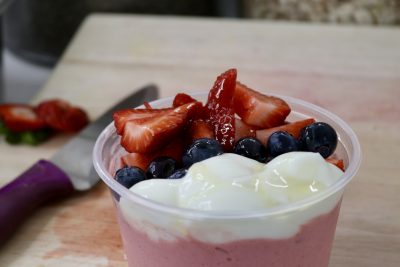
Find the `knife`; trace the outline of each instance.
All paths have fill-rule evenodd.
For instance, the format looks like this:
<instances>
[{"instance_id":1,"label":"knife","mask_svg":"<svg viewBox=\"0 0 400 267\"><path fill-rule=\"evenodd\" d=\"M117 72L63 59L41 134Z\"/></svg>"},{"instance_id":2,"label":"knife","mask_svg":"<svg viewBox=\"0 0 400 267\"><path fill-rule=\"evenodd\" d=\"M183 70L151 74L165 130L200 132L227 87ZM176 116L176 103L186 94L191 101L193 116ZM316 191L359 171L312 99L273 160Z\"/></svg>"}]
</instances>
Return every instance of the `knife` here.
<instances>
[{"instance_id":1,"label":"knife","mask_svg":"<svg viewBox=\"0 0 400 267\"><path fill-rule=\"evenodd\" d=\"M89 125L65 145L49 160L41 159L14 180L0 189L0 247L9 238L32 212L49 201L56 198L66 197L76 191L82 191L90 189L99 181L99 177L93 169L92 160L92 151L96 140L100 133L112 121L112 113L117 110L133 107L143 104L144 101L150 101L158 97L158 88L152 84L137 91L111 108L95 121Z\"/></svg>"}]
</instances>

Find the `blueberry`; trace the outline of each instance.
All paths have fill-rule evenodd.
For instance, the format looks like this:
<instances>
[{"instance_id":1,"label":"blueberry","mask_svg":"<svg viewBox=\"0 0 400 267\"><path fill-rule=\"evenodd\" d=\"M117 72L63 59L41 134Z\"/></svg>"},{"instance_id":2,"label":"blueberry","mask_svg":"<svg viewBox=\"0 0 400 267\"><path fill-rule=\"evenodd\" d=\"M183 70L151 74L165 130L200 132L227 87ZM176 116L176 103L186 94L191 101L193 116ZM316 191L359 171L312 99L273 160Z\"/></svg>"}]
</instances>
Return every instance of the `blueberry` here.
<instances>
[{"instance_id":1,"label":"blueberry","mask_svg":"<svg viewBox=\"0 0 400 267\"><path fill-rule=\"evenodd\" d=\"M201 138L194 141L189 147L183 155L182 160L185 168L189 168L193 164L212 157L219 155L223 153L223 149L220 143L214 139L208 138Z\"/></svg>"},{"instance_id":2,"label":"blueberry","mask_svg":"<svg viewBox=\"0 0 400 267\"><path fill-rule=\"evenodd\" d=\"M174 159L170 157L163 156L155 159L149 164L147 171L147 177L150 178L166 178L173 174L177 168L177 161Z\"/></svg>"},{"instance_id":3,"label":"blueberry","mask_svg":"<svg viewBox=\"0 0 400 267\"><path fill-rule=\"evenodd\" d=\"M294 151L298 151L299 149L299 144L297 140L290 134L284 131L278 131L276 132L272 133L267 142L267 153L270 158L273 158L282 154Z\"/></svg>"},{"instance_id":4,"label":"blueberry","mask_svg":"<svg viewBox=\"0 0 400 267\"><path fill-rule=\"evenodd\" d=\"M187 170L185 169L178 169L178 170L173 173L173 174L168 177L168 179L179 179L185 176L187 172Z\"/></svg>"},{"instance_id":5,"label":"blueberry","mask_svg":"<svg viewBox=\"0 0 400 267\"><path fill-rule=\"evenodd\" d=\"M264 145L257 139L253 137L244 137L237 141L234 147L234 148L233 152L239 155L240 155L265 163L266 159L266 151Z\"/></svg>"},{"instance_id":6,"label":"blueberry","mask_svg":"<svg viewBox=\"0 0 400 267\"><path fill-rule=\"evenodd\" d=\"M313 152L319 152L323 158L328 158L334 152L337 146L338 140L337 134L335 130L329 124L322 122L316 122L303 128L301 132L300 139L301 146L303 150Z\"/></svg>"},{"instance_id":7,"label":"blueberry","mask_svg":"<svg viewBox=\"0 0 400 267\"><path fill-rule=\"evenodd\" d=\"M124 167L116 171L115 178L120 184L121 184L127 188L131 187L135 184L139 182L147 179L146 176L145 172L141 169L137 167Z\"/></svg>"}]
</instances>

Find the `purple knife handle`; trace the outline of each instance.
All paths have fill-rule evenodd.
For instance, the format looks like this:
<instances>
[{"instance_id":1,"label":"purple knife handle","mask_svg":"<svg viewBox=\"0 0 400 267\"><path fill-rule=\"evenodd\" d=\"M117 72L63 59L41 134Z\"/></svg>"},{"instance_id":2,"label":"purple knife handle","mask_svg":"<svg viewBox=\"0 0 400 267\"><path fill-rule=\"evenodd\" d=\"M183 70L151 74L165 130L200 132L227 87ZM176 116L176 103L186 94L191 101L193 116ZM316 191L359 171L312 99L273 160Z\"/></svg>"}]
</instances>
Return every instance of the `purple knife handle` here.
<instances>
[{"instance_id":1,"label":"purple knife handle","mask_svg":"<svg viewBox=\"0 0 400 267\"><path fill-rule=\"evenodd\" d=\"M0 247L8 239L33 211L49 200L59 197L65 196L74 192L73 186L67 175L59 168L51 162L44 160L40 160L10 183L0 189Z\"/></svg>"}]
</instances>

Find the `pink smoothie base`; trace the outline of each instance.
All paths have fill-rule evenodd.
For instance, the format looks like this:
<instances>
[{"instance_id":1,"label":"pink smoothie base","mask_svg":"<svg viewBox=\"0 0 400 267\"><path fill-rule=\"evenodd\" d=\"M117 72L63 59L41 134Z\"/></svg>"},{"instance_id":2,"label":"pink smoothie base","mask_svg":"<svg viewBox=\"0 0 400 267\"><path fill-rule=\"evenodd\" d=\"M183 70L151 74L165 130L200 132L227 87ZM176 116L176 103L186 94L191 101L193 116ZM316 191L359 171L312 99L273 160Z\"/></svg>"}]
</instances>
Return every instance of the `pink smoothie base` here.
<instances>
[{"instance_id":1,"label":"pink smoothie base","mask_svg":"<svg viewBox=\"0 0 400 267\"><path fill-rule=\"evenodd\" d=\"M329 213L318 216L302 226L297 234L287 239L251 239L219 244L210 244L191 239L179 239L173 242L161 241L154 241L148 238L146 234L137 230L128 224L118 210L117 214L129 267L227 267L322 267L328 267L329 259L339 213L340 203Z\"/></svg>"}]
</instances>

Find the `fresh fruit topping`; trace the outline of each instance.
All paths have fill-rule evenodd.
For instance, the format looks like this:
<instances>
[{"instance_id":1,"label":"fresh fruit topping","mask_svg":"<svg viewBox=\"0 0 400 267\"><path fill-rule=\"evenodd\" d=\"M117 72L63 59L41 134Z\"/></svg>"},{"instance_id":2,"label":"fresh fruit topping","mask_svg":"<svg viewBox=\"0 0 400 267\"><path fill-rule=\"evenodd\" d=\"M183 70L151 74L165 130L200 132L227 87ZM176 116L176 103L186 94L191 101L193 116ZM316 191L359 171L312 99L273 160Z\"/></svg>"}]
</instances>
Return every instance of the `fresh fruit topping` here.
<instances>
[{"instance_id":1,"label":"fresh fruit topping","mask_svg":"<svg viewBox=\"0 0 400 267\"><path fill-rule=\"evenodd\" d=\"M223 153L223 148L219 142L214 139L207 138L203 138L194 141L189 147L183 155L182 160L183 164L185 168L189 168L193 164L212 157L219 155Z\"/></svg>"},{"instance_id":2,"label":"fresh fruit topping","mask_svg":"<svg viewBox=\"0 0 400 267\"><path fill-rule=\"evenodd\" d=\"M117 133L121 135L123 132L124 127L127 122L131 120L146 119L155 117L160 116L169 112L173 110L172 108L168 108L164 109L125 109L117 111L113 113L113 117L114 123Z\"/></svg>"},{"instance_id":3,"label":"fresh fruit topping","mask_svg":"<svg viewBox=\"0 0 400 267\"><path fill-rule=\"evenodd\" d=\"M195 120L190 122L188 126L187 133L189 143L192 143L194 140L202 138L214 138L214 133L213 128L210 124L203 120L199 119L200 120Z\"/></svg>"},{"instance_id":4,"label":"fresh fruit topping","mask_svg":"<svg viewBox=\"0 0 400 267\"><path fill-rule=\"evenodd\" d=\"M185 148L185 144L182 139L178 137L178 138L175 139L169 142L164 148L159 148L161 149L156 152L157 153L157 157L162 156L166 156L171 157L177 161L179 163L181 163L182 156L184 152Z\"/></svg>"},{"instance_id":5,"label":"fresh fruit topping","mask_svg":"<svg viewBox=\"0 0 400 267\"><path fill-rule=\"evenodd\" d=\"M251 137L246 137L241 139L235 144L235 146L233 152L236 154L250 158L258 161L264 163L266 162L266 151L264 146L258 139Z\"/></svg>"},{"instance_id":6,"label":"fresh fruit topping","mask_svg":"<svg viewBox=\"0 0 400 267\"><path fill-rule=\"evenodd\" d=\"M274 158L282 154L299 150L299 144L298 142L293 136L286 132L282 131L277 131L277 132L272 133L267 142L267 154L269 158Z\"/></svg>"},{"instance_id":7,"label":"fresh fruit topping","mask_svg":"<svg viewBox=\"0 0 400 267\"><path fill-rule=\"evenodd\" d=\"M115 178L120 184L129 189L131 187L135 184L142 181L147 179L145 172L141 169L136 167L123 167L116 172L115 177Z\"/></svg>"},{"instance_id":8,"label":"fresh fruit topping","mask_svg":"<svg viewBox=\"0 0 400 267\"><path fill-rule=\"evenodd\" d=\"M201 102L184 93L180 93L175 96L175 97L173 101L173 107L177 107L190 103L197 103L192 108L192 112L191 117L196 120L198 119L202 119L206 117L206 111Z\"/></svg>"},{"instance_id":9,"label":"fresh fruit topping","mask_svg":"<svg viewBox=\"0 0 400 267\"><path fill-rule=\"evenodd\" d=\"M210 90L207 103L205 107L207 112L209 121L214 128L214 131L216 140L220 142L226 152L232 151L235 139L235 113L233 107L233 98L235 91L237 73L236 69L231 69L217 77L217 78L212 89Z\"/></svg>"},{"instance_id":10,"label":"fresh fruit topping","mask_svg":"<svg viewBox=\"0 0 400 267\"><path fill-rule=\"evenodd\" d=\"M186 104L194 102L197 102L197 100L196 100L190 96L184 93L178 93L175 97L173 101L173 107L175 108L180 106Z\"/></svg>"},{"instance_id":11,"label":"fresh fruit topping","mask_svg":"<svg viewBox=\"0 0 400 267\"><path fill-rule=\"evenodd\" d=\"M166 156L170 157L174 159L180 164L182 158L184 147L184 142L179 139L175 139L168 144L163 148L151 153L130 153L123 156L121 158L123 165L128 166L135 166L145 170L147 169L151 161L158 157L162 156Z\"/></svg>"},{"instance_id":12,"label":"fresh fruit topping","mask_svg":"<svg viewBox=\"0 0 400 267\"><path fill-rule=\"evenodd\" d=\"M187 169L179 169L177 170L171 175L166 179L179 179L185 176L187 172Z\"/></svg>"},{"instance_id":13,"label":"fresh fruit topping","mask_svg":"<svg viewBox=\"0 0 400 267\"><path fill-rule=\"evenodd\" d=\"M188 106L190 120L191 119L195 120L202 119L205 117L205 110L201 102L192 102L188 104L183 105L186 106Z\"/></svg>"},{"instance_id":14,"label":"fresh fruit topping","mask_svg":"<svg viewBox=\"0 0 400 267\"><path fill-rule=\"evenodd\" d=\"M242 138L247 137L256 137L256 130L259 128L252 126L251 126L245 123L240 119L236 118L235 121L235 140L237 141ZM264 141L263 143L265 143Z\"/></svg>"},{"instance_id":15,"label":"fresh fruit topping","mask_svg":"<svg viewBox=\"0 0 400 267\"><path fill-rule=\"evenodd\" d=\"M342 159L328 158L327 157L326 161L336 166L343 171L345 171L344 161Z\"/></svg>"},{"instance_id":16,"label":"fresh fruit topping","mask_svg":"<svg viewBox=\"0 0 400 267\"><path fill-rule=\"evenodd\" d=\"M194 103L190 103L171 110L166 111L158 114L159 115L148 118L128 120L123 127L122 133L121 144L128 152L149 153L154 151L164 146L180 133L189 119L189 113L194 105Z\"/></svg>"},{"instance_id":17,"label":"fresh fruit topping","mask_svg":"<svg viewBox=\"0 0 400 267\"><path fill-rule=\"evenodd\" d=\"M122 156L121 159L123 165L126 166L133 167L137 167L141 169L146 170L150 163L155 157L154 154L150 153L149 154L133 153L129 153L127 154Z\"/></svg>"},{"instance_id":18,"label":"fresh fruit topping","mask_svg":"<svg viewBox=\"0 0 400 267\"><path fill-rule=\"evenodd\" d=\"M176 170L178 165L176 160L172 158L163 156L155 159L150 163L147 169L147 173L146 173L148 178L166 178L173 174Z\"/></svg>"},{"instance_id":19,"label":"fresh fruit topping","mask_svg":"<svg viewBox=\"0 0 400 267\"><path fill-rule=\"evenodd\" d=\"M322 157L327 158L332 155L335 150L337 146L338 141L338 137L336 131L329 124L322 122L315 122L305 127L302 131L300 137L300 141L302 149L306 151L316 152L320 153Z\"/></svg>"},{"instance_id":20,"label":"fresh fruit topping","mask_svg":"<svg viewBox=\"0 0 400 267\"><path fill-rule=\"evenodd\" d=\"M18 132L36 130L45 128L47 126L45 121L40 117L38 115L33 108L28 105L18 104L0 104L0 118L8 129L13 132Z\"/></svg>"},{"instance_id":21,"label":"fresh fruit topping","mask_svg":"<svg viewBox=\"0 0 400 267\"><path fill-rule=\"evenodd\" d=\"M272 133L279 131L283 131L287 132L297 139L298 138L300 137L301 130L305 127L315 122L316 121L312 118L308 118L310 119L306 119L298 121L297 121L280 126L275 127L267 129L256 130L256 136L262 143L266 143Z\"/></svg>"},{"instance_id":22,"label":"fresh fruit topping","mask_svg":"<svg viewBox=\"0 0 400 267\"><path fill-rule=\"evenodd\" d=\"M153 109L151 105L150 105L146 100L143 104L147 110L149 110Z\"/></svg>"},{"instance_id":23,"label":"fresh fruit topping","mask_svg":"<svg viewBox=\"0 0 400 267\"><path fill-rule=\"evenodd\" d=\"M48 126L56 130L66 132L74 132L78 131L82 129L88 124L89 120L87 115L84 110L78 107L71 106L68 102L61 100L49 100L42 102L37 106L36 111L40 118L44 120Z\"/></svg>"},{"instance_id":24,"label":"fresh fruit topping","mask_svg":"<svg viewBox=\"0 0 400 267\"><path fill-rule=\"evenodd\" d=\"M284 121L292 110L283 99L262 94L236 81L237 75L236 69L231 69L218 76L208 95L207 103L205 105L188 94L180 93L176 95L171 108L155 109L147 102L144 103L145 109L127 109L118 111L113 114L114 122L117 133L121 136L121 145L130 153L121 157L120 166L135 167L140 170L147 170L147 179L156 178L178 179L185 176L190 166L203 160L231 151L239 155L264 163L279 155L290 152L302 150L321 153L323 157L328 158L336 148L338 140L336 132L328 124L317 122L312 118L291 122ZM344 170L343 160L330 158L326 160Z\"/></svg>"},{"instance_id":25,"label":"fresh fruit topping","mask_svg":"<svg viewBox=\"0 0 400 267\"><path fill-rule=\"evenodd\" d=\"M278 126L283 124L286 117L287 117L291 110L288 104L283 100L279 98L262 94L238 82L237 81L234 96L234 110L245 123L262 128L269 128Z\"/></svg>"}]
</instances>

